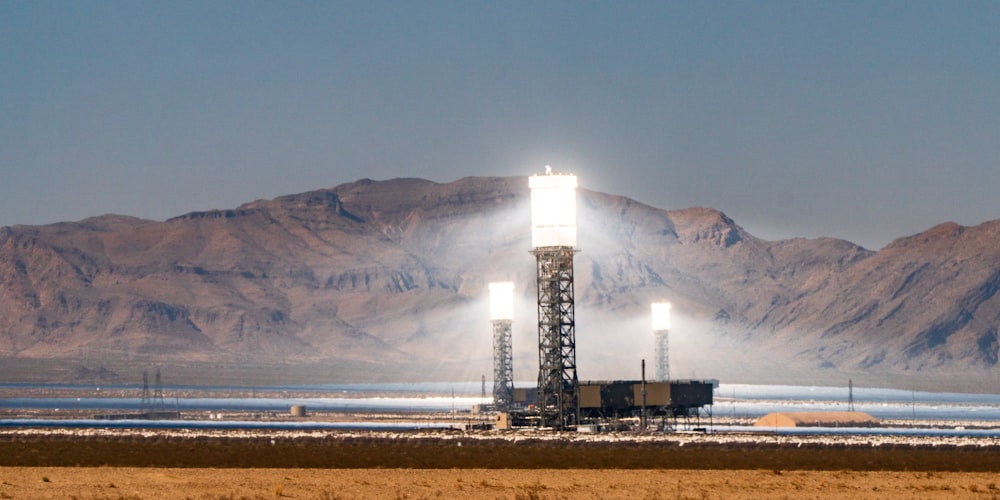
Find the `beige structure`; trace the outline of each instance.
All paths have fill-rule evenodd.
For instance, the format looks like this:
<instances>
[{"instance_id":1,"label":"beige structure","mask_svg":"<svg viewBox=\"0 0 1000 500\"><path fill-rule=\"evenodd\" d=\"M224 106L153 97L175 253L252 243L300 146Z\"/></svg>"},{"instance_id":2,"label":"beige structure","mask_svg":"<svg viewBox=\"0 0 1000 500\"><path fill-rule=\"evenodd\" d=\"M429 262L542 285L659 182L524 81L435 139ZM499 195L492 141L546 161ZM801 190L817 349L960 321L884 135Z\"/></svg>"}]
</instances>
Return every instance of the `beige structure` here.
<instances>
[{"instance_id":1,"label":"beige structure","mask_svg":"<svg viewBox=\"0 0 1000 500\"><path fill-rule=\"evenodd\" d=\"M758 427L866 427L874 427L879 425L878 420L864 412L848 412L803 412L771 413L760 418L754 425Z\"/></svg>"},{"instance_id":2,"label":"beige structure","mask_svg":"<svg viewBox=\"0 0 1000 500\"><path fill-rule=\"evenodd\" d=\"M661 381L659 382L649 382L645 383L646 391L645 405L649 406L667 406L672 403L670 390L671 386L669 382ZM637 404L641 405L643 401L642 394L643 384L633 384L633 397Z\"/></svg>"},{"instance_id":3,"label":"beige structure","mask_svg":"<svg viewBox=\"0 0 1000 500\"><path fill-rule=\"evenodd\" d=\"M506 412L501 412L496 415L495 420L495 428L498 430L510 430L512 427L511 423L510 414Z\"/></svg>"}]
</instances>

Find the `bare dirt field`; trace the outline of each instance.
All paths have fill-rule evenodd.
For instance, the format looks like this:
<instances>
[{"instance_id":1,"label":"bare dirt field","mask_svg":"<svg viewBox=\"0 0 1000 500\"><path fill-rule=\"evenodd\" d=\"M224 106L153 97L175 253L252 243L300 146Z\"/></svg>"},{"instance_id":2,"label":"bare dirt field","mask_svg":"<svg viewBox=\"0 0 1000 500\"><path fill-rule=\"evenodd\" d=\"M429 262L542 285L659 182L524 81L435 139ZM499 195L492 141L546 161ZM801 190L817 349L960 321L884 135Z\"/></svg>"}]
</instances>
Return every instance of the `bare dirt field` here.
<instances>
[{"instance_id":1,"label":"bare dirt field","mask_svg":"<svg viewBox=\"0 0 1000 500\"><path fill-rule=\"evenodd\" d=\"M996 475L988 473L952 473L845 471L701 470L479 469L255 469L82 467L78 468L44 467L0 467L0 498L161 499L249 499L420 498L523 499L546 498L654 498L677 499L730 498L1000 498Z\"/></svg>"},{"instance_id":2,"label":"bare dirt field","mask_svg":"<svg viewBox=\"0 0 1000 500\"><path fill-rule=\"evenodd\" d=\"M644 436L629 434L580 436L576 433L513 433L442 431L370 432L281 431L104 429L11 429L0 432L0 466L68 467L263 468L369 469L373 468L430 469L604 469L801 470L839 471L1000 472L1000 442L975 440L939 441L915 440L881 442L870 438L856 439L846 436L834 439L731 435L674 435Z\"/></svg>"},{"instance_id":3,"label":"bare dirt field","mask_svg":"<svg viewBox=\"0 0 1000 500\"><path fill-rule=\"evenodd\" d=\"M1000 498L1000 448L994 445L811 444L807 443L711 442L696 436L684 442L660 437L644 440L585 441L571 436L559 439L514 435L501 440L494 434L432 433L224 433L216 435L177 432L61 430L57 431L0 431L0 498L158 499L357 498L676 498Z\"/></svg>"}]
</instances>

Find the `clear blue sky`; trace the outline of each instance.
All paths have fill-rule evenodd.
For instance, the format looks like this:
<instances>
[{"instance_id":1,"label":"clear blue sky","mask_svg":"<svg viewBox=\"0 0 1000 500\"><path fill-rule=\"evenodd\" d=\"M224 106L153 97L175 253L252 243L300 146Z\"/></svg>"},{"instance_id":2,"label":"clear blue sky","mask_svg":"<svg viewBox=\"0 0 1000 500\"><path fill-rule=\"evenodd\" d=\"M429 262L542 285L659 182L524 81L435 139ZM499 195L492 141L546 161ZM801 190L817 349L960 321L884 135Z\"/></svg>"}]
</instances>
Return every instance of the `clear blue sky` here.
<instances>
[{"instance_id":1,"label":"clear blue sky","mask_svg":"<svg viewBox=\"0 0 1000 500\"><path fill-rule=\"evenodd\" d=\"M663 209L708 206L723 210L752 233L765 238L835 236L874 248L948 220L970 225L1000 217L1000 2L894 1L683 1L455 1L445 2L59 1L9 0L0 2L0 225L51 223L113 212L156 219L371 178L420 177L444 182L471 175L523 175L540 172L545 164L578 174L583 187L628 196Z\"/></svg>"}]
</instances>

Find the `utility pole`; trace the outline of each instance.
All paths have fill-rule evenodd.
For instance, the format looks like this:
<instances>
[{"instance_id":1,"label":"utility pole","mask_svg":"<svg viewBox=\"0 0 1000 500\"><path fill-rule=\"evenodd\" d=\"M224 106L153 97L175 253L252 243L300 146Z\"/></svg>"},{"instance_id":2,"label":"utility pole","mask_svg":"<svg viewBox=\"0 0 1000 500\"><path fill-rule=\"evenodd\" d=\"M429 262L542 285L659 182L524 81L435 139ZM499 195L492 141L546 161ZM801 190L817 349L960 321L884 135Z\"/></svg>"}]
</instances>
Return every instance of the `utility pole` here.
<instances>
[{"instance_id":1,"label":"utility pole","mask_svg":"<svg viewBox=\"0 0 1000 500\"><path fill-rule=\"evenodd\" d=\"M849 392L848 411L853 412L855 411L853 392L853 383L852 379L849 379Z\"/></svg>"},{"instance_id":2,"label":"utility pole","mask_svg":"<svg viewBox=\"0 0 1000 500\"><path fill-rule=\"evenodd\" d=\"M647 397L646 376L645 359L642 359L641 364L641 414L640 423L641 431L645 431L647 428L647 413L646 409Z\"/></svg>"}]
</instances>

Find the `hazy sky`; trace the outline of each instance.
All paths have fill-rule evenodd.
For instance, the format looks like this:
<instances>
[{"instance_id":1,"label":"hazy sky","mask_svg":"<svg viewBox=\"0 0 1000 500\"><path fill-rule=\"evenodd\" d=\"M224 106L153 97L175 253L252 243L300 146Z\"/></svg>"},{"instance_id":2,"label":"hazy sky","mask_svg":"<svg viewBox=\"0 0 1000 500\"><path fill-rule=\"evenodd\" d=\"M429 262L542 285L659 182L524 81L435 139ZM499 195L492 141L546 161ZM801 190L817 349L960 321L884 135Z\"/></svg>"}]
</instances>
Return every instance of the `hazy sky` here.
<instances>
[{"instance_id":1,"label":"hazy sky","mask_svg":"<svg viewBox=\"0 0 1000 500\"><path fill-rule=\"evenodd\" d=\"M604 1L300 2L68 1L9 0L0 2L0 225L51 223L113 212L156 219L371 178L418 177L445 182L472 175L524 175L541 172L545 164L578 174L583 187L627 196L664 209L707 206L722 210L755 235L766 238L836 236L873 248L948 220L970 225L1000 217L1000 2L899 1L675 2Z\"/></svg>"}]
</instances>

